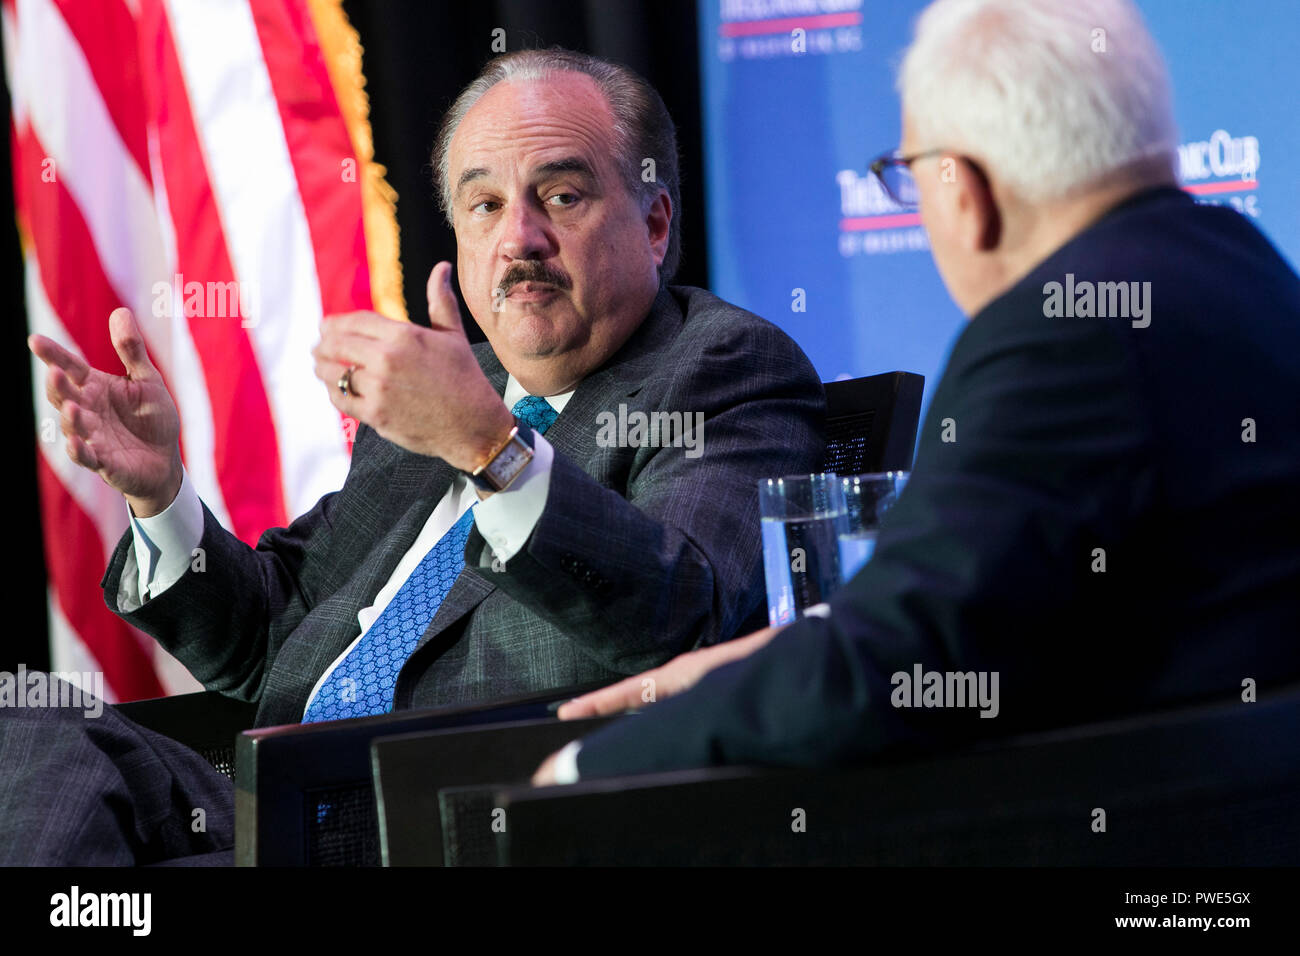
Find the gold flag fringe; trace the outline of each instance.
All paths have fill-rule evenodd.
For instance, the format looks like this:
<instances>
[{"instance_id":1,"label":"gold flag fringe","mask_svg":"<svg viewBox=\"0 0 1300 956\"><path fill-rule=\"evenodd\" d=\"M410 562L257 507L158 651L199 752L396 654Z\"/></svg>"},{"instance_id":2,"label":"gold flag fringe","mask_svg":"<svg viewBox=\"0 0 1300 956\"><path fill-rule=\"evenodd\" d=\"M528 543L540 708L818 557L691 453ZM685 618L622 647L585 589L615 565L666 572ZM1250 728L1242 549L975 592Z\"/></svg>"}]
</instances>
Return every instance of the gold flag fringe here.
<instances>
[{"instance_id":1,"label":"gold flag fringe","mask_svg":"<svg viewBox=\"0 0 1300 956\"><path fill-rule=\"evenodd\" d=\"M404 302L398 226L395 213L396 192L385 179L386 168L374 161L372 132L369 121L369 103L362 66L363 51L357 31L352 27L342 8L342 0L307 0L307 5L320 45L332 86L358 162L363 212L363 223L373 304L376 311L393 318L408 319Z\"/></svg>"}]
</instances>

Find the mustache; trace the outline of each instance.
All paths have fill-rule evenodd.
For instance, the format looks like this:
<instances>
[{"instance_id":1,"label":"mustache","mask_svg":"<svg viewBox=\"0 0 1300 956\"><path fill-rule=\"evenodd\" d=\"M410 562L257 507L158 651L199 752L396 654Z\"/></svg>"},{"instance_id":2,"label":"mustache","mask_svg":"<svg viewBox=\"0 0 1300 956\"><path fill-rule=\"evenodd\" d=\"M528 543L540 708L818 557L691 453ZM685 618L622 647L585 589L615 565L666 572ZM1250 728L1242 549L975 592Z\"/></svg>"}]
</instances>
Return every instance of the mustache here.
<instances>
[{"instance_id":1,"label":"mustache","mask_svg":"<svg viewBox=\"0 0 1300 956\"><path fill-rule=\"evenodd\" d=\"M499 298L506 297L514 286L525 282L544 283L566 291L571 289L571 280L565 273L539 260L525 260L511 265L506 271L494 291L494 295Z\"/></svg>"}]
</instances>

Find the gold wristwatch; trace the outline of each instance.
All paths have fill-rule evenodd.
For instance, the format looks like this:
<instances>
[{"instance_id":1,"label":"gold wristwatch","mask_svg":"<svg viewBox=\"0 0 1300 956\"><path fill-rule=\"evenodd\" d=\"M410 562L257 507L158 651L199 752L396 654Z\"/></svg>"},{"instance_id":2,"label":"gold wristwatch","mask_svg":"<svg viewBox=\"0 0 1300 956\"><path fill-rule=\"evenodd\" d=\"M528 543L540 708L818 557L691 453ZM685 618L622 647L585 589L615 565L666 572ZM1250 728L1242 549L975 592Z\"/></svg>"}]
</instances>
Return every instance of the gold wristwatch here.
<instances>
[{"instance_id":1,"label":"gold wristwatch","mask_svg":"<svg viewBox=\"0 0 1300 956\"><path fill-rule=\"evenodd\" d=\"M467 475L476 487L486 492L497 492L506 489L527 466L534 456L533 430L516 417L514 426L504 441L490 453L487 461Z\"/></svg>"}]
</instances>

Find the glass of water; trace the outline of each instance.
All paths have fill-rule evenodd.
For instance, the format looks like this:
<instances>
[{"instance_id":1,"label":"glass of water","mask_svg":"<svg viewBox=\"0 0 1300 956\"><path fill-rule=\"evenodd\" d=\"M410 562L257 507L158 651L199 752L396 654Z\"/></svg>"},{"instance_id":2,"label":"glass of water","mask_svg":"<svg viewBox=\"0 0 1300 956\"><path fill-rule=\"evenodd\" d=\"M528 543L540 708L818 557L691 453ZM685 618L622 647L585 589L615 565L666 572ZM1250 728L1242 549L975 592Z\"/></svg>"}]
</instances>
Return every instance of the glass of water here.
<instances>
[{"instance_id":1,"label":"glass of water","mask_svg":"<svg viewBox=\"0 0 1300 956\"><path fill-rule=\"evenodd\" d=\"M840 480L835 474L811 474L759 480L759 496L765 573L770 624L774 626L786 624L807 613L817 614L841 582L838 539L847 529L844 498Z\"/></svg>"},{"instance_id":2,"label":"glass of water","mask_svg":"<svg viewBox=\"0 0 1300 956\"><path fill-rule=\"evenodd\" d=\"M904 471L889 472L842 477L840 481L846 512L845 525L838 537L840 567L842 581L847 582L872 557L881 519L893 504L906 483L909 473Z\"/></svg>"}]
</instances>

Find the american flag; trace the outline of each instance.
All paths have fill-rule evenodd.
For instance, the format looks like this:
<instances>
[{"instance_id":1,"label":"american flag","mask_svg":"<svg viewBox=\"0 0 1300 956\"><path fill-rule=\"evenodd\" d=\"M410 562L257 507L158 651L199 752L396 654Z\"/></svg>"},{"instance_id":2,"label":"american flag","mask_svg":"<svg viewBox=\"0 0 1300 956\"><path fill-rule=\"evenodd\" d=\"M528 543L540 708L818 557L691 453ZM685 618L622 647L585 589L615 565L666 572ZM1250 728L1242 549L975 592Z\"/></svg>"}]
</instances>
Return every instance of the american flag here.
<instances>
[{"instance_id":1,"label":"american flag","mask_svg":"<svg viewBox=\"0 0 1300 956\"><path fill-rule=\"evenodd\" d=\"M358 40L336 0L2 0L4 59L12 102L11 153L30 331L51 337L101 370L124 372L108 337L108 315L121 305L131 308L182 415L182 457L200 496L225 527L251 545L267 527L283 525L344 481L355 423L340 419L312 370L311 352L323 314L369 308L404 319L392 194L372 156ZM54 671L102 671L108 701L137 699L198 687L178 663L107 610L99 584L108 559L129 521L122 497L67 457L56 414L44 399L44 366L33 357L34 406Z\"/></svg>"}]
</instances>

